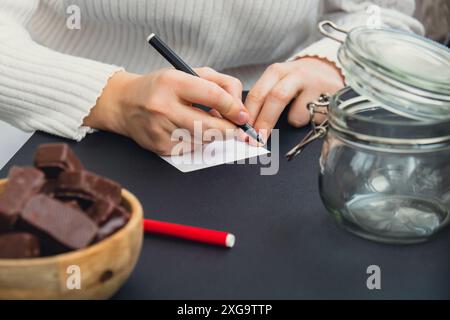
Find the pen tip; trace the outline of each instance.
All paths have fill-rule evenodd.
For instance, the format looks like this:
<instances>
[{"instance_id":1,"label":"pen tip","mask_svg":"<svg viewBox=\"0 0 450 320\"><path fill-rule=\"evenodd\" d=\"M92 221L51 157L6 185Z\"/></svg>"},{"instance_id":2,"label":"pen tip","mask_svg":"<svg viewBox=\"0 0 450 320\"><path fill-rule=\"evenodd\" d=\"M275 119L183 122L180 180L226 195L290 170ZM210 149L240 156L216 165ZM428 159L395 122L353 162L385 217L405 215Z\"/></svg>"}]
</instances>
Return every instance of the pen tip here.
<instances>
[{"instance_id":1,"label":"pen tip","mask_svg":"<svg viewBox=\"0 0 450 320\"><path fill-rule=\"evenodd\" d=\"M264 145L265 143L261 136L261 135L258 134L257 137L257 142L258 142Z\"/></svg>"}]
</instances>

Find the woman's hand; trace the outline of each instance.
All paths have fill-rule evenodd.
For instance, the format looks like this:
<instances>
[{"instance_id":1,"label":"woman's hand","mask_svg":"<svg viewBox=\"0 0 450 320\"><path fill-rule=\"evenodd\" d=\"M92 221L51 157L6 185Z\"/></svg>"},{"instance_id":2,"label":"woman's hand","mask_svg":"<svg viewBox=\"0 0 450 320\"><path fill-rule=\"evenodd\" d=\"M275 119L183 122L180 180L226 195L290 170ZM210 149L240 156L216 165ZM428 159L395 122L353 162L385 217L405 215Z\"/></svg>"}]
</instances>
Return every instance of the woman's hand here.
<instances>
[{"instance_id":1,"label":"woman's hand","mask_svg":"<svg viewBox=\"0 0 450 320\"><path fill-rule=\"evenodd\" d=\"M163 69L144 76L122 72L117 73L111 78L90 114L85 120L84 124L93 128L115 132L130 137L143 147L162 155L170 155L172 148L181 142L171 140L172 132L178 128L188 129L192 138L187 150L194 144L206 143L211 141L203 141L204 137L194 136L194 122L199 121L202 126L202 133L209 129L218 129L224 133L228 129L236 129L235 124L245 124L249 119L249 114L242 102L242 85L239 80L217 72L209 68L195 69L201 78L195 77L173 69ZM193 103L211 107L212 111L208 113L193 107Z\"/></svg>"},{"instance_id":2,"label":"woman's hand","mask_svg":"<svg viewBox=\"0 0 450 320\"><path fill-rule=\"evenodd\" d=\"M250 122L261 134L266 141L286 106L293 100L294 101L288 115L288 122L295 127L301 127L310 122L310 115L307 107L307 103L317 100L321 93L333 94L344 86L344 80L338 68L332 62L318 58L309 58L309 57L290 62L273 64L267 69L248 94L245 104L250 113ZM317 121L323 121L325 118L317 116ZM242 135L241 135L241 139L249 139ZM252 144L257 143L251 139Z\"/></svg>"}]
</instances>

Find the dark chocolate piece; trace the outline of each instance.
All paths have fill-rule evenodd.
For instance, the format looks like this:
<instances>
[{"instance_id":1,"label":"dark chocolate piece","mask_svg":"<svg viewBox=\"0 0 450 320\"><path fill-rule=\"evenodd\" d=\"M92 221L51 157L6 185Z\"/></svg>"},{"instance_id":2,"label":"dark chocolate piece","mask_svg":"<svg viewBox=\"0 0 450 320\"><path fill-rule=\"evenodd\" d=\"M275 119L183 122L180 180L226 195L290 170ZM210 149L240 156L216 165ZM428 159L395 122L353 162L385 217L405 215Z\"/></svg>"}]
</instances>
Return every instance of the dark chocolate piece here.
<instances>
[{"instance_id":1,"label":"dark chocolate piece","mask_svg":"<svg viewBox=\"0 0 450 320\"><path fill-rule=\"evenodd\" d=\"M46 233L37 229L26 222L20 218L16 224L15 230L18 232L24 232L32 234L38 238L40 245L40 257L52 256L69 252L73 250L65 246L54 239Z\"/></svg>"},{"instance_id":2,"label":"dark chocolate piece","mask_svg":"<svg viewBox=\"0 0 450 320\"><path fill-rule=\"evenodd\" d=\"M96 238L96 242L100 241L108 237L126 225L130 218L130 213L121 206L116 206L109 219L100 227Z\"/></svg>"},{"instance_id":3,"label":"dark chocolate piece","mask_svg":"<svg viewBox=\"0 0 450 320\"><path fill-rule=\"evenodd\" d=\"M14 167L9 171L8 181L3 192L0 196L0 233L8 231L12 229L21 211L28 199L40 191L45 182L45 178L43 173L35 168L27 167L22 168Z\"/></svg>"},{"instance_id":4,"label":"dark chocolate piece","mask_svg":"<svg viewBox=\"0 0 450 320\"><path fill-rule=\"evenodd\" d=\"M35 154L34 162L35 166L45 172L46 176L50 178L57 178L60 173L64 171L80 171L84 169L84 168L80 161L68 145L61 143L56 144L44 144L38 147Z\"/></svg>"},{"instance_id":5,"label":"dark chocolate piece","mask_svg":"<svg viewBox=\"0 0 450 320\"><path fill-rule=\"evenodd\" d=\"M115 209L116 205L114 203L105 201L103 200L97 200L86 212L91 219L99 225L103 225L110 217Z\"/></svg>"},{"instance_id":6,"label":"dark chocolate piece","mask_svg":"<svg viewBox=\"0 0 450 320\"><path fill-rule=\"evenodd\" d=\"M97 199L103 200L118 205L121 200L121 186L115 182L99 176L87 171L80 171L78 172L64 172L59 175L57 186L57 196L66 196L69 194L82 199L95 201Z\"/></svg>"},{"instance_id":7,"label":"dark chocolate piece","mask_svg":"<svg viewBox=\"0 0 450 320\"><path fill-rule=\"evenodd\" d=\"M81 211L66 205L59 201L42 194L35 196L28 201L23 210L21 216L22 220L30 226L46 234L59 243L70 249L78 249L83 248L90 244L96 235L98 231L96 224L85 214Z\"/></svg>"},{"instance_id":8,"label":"dark chocolate piece","mask_svg":"<svg viewBox=\"0 0 450 320\"><path fill-rule=\"evenodd\" d=\"M22 259L38 257L40 254L40 249L39 242L38 238L31 234L27 233L7 233L9 234L0 235L0 259Z\"/></svg>"}]
</instances>

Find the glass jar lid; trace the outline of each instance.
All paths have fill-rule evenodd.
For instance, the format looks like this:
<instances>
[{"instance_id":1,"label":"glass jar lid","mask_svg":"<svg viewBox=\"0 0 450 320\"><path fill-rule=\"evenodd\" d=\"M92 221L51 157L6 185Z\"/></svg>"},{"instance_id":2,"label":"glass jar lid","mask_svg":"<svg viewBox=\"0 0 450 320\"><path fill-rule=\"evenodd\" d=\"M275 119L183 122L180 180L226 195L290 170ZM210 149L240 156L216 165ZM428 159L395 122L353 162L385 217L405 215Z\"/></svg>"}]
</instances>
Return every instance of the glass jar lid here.
<instances>
[{"instance_id":1,"label":"glass jar lid","mask_svg":"<svg viewBox=\"0 0 450 320\"><path fill-rule=\"evenodd\" d=\"M338 53L338 58L343 67L347 83L358 93L383 104L385 108L405 117L421 121L439 120L445 118L450 118L450 50L437 43L422 37L409 33L391 29L357 28L349 32Z\"/></svg>"}]
</instances>

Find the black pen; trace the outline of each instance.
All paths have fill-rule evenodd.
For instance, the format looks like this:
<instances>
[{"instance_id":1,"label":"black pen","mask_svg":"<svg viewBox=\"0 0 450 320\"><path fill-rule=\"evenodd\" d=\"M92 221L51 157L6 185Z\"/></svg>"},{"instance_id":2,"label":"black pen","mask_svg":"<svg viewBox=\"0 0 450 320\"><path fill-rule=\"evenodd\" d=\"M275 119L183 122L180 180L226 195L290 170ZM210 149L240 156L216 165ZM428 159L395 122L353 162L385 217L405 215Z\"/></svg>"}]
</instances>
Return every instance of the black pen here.
<instances>
[{"instance_id":1,"label":"black pen","mask_svg":"<svg viewBox=\"0 0 450 320\"><path fill-rule=\"evenodd\" d=\"M199 75L187 64L169 47L156 35L153 32L147 39L148 43L157 51L176 69L183 72L190 74L194 76L199 77ZM247 123L239 126L245 133L260 143L264 143L261 137L251 125ZM196 107L201 109L207 112L211 110L211 108L196 105Z\"/></svg>"}]
</instances>

